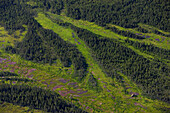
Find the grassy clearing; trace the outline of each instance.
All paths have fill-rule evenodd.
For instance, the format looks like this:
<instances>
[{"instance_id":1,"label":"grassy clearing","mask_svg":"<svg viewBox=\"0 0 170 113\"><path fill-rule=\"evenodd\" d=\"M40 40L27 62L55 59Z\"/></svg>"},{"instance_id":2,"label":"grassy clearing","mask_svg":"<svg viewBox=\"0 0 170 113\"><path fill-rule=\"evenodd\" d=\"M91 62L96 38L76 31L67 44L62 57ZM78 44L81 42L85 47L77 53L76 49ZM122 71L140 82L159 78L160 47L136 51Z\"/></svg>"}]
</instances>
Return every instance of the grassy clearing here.
<instances>
[{"instance_id":1,"label":"grassy clearing","mask_svg":"<svg viewBox=\"0 0 170 113\"><path fill-rule=\"evenodd\" d=\"M19 41L19 42L23 40L24 37L27 32L27 27L28 26L24 25L22 26L26 28L26 30L24 32L20 32L20 30L14 31L16 32L11 35L9 35L7 31L6 32L4 28L0 26L0 33L1 37L0 35L1 41L4 41L0 43L0 47L3 47L3 45L9 46L8 45L14 46L15 42L18 41ZM18 36L18 38L14 38L14 34L16 36Z\"/></svg>"}]
</instances>

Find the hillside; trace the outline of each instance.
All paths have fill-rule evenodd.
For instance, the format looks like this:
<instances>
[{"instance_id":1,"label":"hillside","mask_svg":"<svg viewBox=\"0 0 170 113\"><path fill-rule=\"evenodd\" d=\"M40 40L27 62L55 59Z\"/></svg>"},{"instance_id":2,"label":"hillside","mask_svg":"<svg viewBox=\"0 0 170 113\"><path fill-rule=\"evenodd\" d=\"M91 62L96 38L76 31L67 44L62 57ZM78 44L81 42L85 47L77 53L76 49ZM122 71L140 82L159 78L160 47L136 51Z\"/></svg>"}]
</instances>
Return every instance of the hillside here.
<instances>
[{"instance_id":1,"label":"hillside","mask_svg":"<svg viewBox=\"0 0 170 113\"><path fill-rule=\"evenodd\" d=\"M127 0L95 0L14 0L1 0L0 3L0 73L0 112L53 112L68 113L73 112L77 113L92 112L102 112L106 113L117 112L129 112L127 113L137 112L141 113L145 112L164 113L168 112L170 108L169 101L170 46L169 41L170 37L168 18L168 13L169 1L160 2L159 0L150 1L138 0L133 1Z\"/></svg>"}]
</instances>

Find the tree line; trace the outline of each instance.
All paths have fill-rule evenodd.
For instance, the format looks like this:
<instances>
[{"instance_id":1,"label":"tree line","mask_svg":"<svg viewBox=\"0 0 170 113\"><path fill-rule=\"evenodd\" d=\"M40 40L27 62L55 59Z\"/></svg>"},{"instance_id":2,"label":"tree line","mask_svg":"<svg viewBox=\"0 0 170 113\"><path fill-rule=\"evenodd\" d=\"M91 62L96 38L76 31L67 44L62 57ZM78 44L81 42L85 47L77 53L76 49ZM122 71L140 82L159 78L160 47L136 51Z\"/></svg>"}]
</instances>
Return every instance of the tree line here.
<instances>
[{"instance_id":1,"label":"tree line","mask_svg":"<svg viewBox=\"0 0 170 113\"><path fill-rule=\"evenodd\" d=\"M107 0L107 2L103 0L94 1L76 0L66 0L67 17L68 16L77 19L81 19L91 21L89 22L94 22L99 25L104 26L109 23L115 24L123 27L132 28L138 27L138 23L142 23L154 26L162 30L169 31L169 21L168 23L169 14L168 7L170 3L170 1L166 0L162 1L158 0L131 0L117 0L111 1Z\"/></svg>"}]
</instances>

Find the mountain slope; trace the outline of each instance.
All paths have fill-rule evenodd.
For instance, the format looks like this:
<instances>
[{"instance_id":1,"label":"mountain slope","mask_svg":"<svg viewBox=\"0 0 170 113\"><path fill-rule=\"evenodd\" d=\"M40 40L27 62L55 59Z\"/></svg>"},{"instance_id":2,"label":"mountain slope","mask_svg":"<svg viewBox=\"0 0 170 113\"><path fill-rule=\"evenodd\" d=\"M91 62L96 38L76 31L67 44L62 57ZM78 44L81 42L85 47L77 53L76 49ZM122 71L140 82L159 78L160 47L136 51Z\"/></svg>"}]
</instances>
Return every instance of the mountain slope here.
<instances>
[{"instance_id":1,"label":"mountain slope","mask_svg":"<svg viewBox=\"0 0 170 113\"><path fill-rule=\"evenodd\" d=\"M96 25L95 23L82 20L75 20L78 19L79 12L73 11L76 19L65 16L69 7L75 8L78 7L90 7L95 4L103 7L100 9L106 9L106 6L111 7L103 0L96 1L70 0L67 4L66 0L56 0L52 1L38 0L34 1L26 0L19 1L15 0L10 1L6 0L2 0L0 27L0 48L0 71L4 73L5 71L9 76L0 77L0 82L1 86L9 86L8 90L5 92L4 88L0 88L4 93L0 93L3 95L11 95L10 92L15 90L10 90L10 88L18 90L16 87L26 88L34 92L35 87L36 85L43 95L48 90L53 93L57 93L61 100L71 105L67 110L65 103L57 107L47 107L56 103L48 101L44 106L41 101L35 101L38 99L43 100L41 96L32 95L32 99L25 101L30 109L37 109L47 111L54 111L54 109L60 111L68 112L68 109L78 112L82 111L93 112L160 112L160 113L168 111L169 107L169 74L170 67L169 60L169 33L159 29L162 26L155 26L159 28L137 22L138 28L126 28L119 26L119 19L118 23L111 23L107 24L107 19L104 27ZM22 100L25 98L22 94L18 95L16 94L12 100L13 101L8 101L5 96L1 96L1 101L5 101L19 105L25 105ZM111 6L118 3L128 6L141 1L124 1L126 2L108 0ZM95 22L98 24L104 20L101 19L106 19L105 17L101 18L98 17ZM18 74L18 77L11 77L10 72ZM131 21L124 26L129 27ZM95 15L89 14L89 19ZM100 10L108 13L109 11ZM126 9L121 8L123 12ZM57 3L57 7L53 5ZM16 96L18 101L15 101ZM79 6L75 4L80 4Z\"/></svg>"}]
</instances>

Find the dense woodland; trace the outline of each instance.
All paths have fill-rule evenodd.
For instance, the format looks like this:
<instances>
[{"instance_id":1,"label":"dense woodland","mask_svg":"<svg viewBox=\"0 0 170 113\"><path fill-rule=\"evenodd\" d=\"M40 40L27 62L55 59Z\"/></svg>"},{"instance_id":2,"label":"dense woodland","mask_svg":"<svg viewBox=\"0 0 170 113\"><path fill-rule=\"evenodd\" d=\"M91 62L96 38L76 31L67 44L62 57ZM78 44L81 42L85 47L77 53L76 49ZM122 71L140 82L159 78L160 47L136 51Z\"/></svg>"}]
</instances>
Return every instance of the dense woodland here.
<instances>
[{"instance_id":1,"label":"dense woodland","mask_svg":"<svg viewBox=\"0 0 170 113\"><path fill-rule=\"evenodd\" d=\"M100 35L97 35L85 29L83 29L76 27L72 25L71 28L75 31L77 32L79 38L85 41L88 46L92 49L92 53L93 57L97 60L100 66L102 66L106 74L111 77L114 78L114 77L119 78L119 75L115 72L119 71L128 76L143 89L143 94L153 99L158 99L167 102L169 102L168 91L169 87L168 82L168 78L170 71L169 67L165 64L160 61L151 61L139 55L116 40L111 39L103 38L102 39Z\"/></svg>"},{"instance_id":2,"label":"dense woodland","mask_svg":"<svg viewBox=\"0 0 170 113\"><path fill-rule=\"evenodd\" d=\"M36 4L36 5L32 7L34 8L38 8L36 7L42 8L46 11L49 11L56 14L60 14L62 9L64 9L64 5L63 1L65 0L32 0L37 3Z\"/></svg>"},{"instance_id":3,"label":"dense woodland","mask_svg":"<svg viewBox=\"0 0 170 113\"><path fill-rule=\"evenodd\" d=\"M74 105L67 102L63 100L60 96L54 92L49 91L39 88L35 87L14 85L5 84L1 84L0 87L0 100L3 101L11 103L22 106L28 106L31 108L36 109L40 109L47 112L60 113L86 113L86 112L80 109Z\"/></svg>"},{"instance_id":4,"label":"dense woodland","mask_svg":"<svg viewBox=\"0 0 170 113\"><path fill-rule=\"evenodd\" d=\"M32 11L30 7L24 4L20 3L15 3L15 0L8 0L10 1L4 0L1 5L3 6L1 11L3 18L1 18L0 24L5 27L5 29L9 31L9 33L12 33L18 30L24 31L26 29L21 25L26 24L28 28L28 30L26 36L25 36L23 41L21 42L16 43L14 48L10 46L5 49L8 51L18 54L23 58L29 60L42 63L48 63L52 64L56 59L60 59L62 62L64 66L68 67L72 65L74 65L75 69L74 73L74 77L78 77L79 80L82 80L86 75L86 71L88 66L85 60L85 59L76 47L76 46L66 42L55 33L53 31L42 28L42 26L31 16L36 15L30 12Z\"/></svg>"},{"instance_id":5,"label":"dense woodland","mask_svg":"<svg viewBox=\"0 0 170 113\"><path fill-rule=\"evenodd\" d=\"M66 0L67 6L67 16L69 16L76 19L81 19L86 20L97 23L99 25L105 26L108 23L110 23L118 25L124 27L138 27L137 23L142 23L154 26L160 29L167 31L169 31L170 29L169 21L168 21L170 13L169 10L170 1L168 0L91 0L93 1L85 0Z\"/></svg>"}]
</instances>

